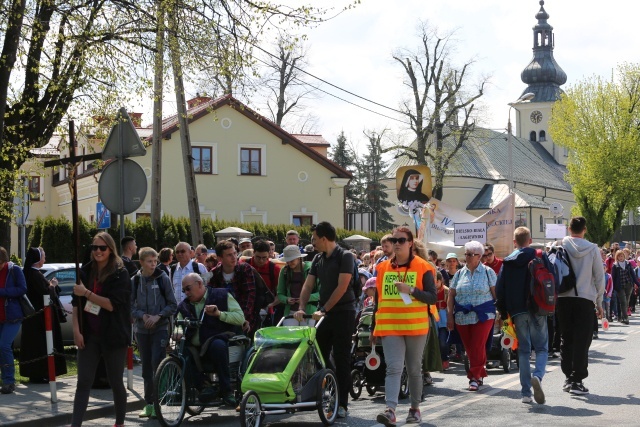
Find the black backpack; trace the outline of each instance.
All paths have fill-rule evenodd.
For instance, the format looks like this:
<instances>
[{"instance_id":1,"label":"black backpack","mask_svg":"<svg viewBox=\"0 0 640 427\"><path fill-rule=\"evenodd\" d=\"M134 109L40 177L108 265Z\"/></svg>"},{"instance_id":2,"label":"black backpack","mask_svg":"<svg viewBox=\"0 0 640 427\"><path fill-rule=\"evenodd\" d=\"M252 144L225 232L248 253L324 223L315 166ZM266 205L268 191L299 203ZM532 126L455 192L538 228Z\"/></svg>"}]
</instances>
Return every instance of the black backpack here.
<instances>
[{"instance_id":1,"label":"black backpack","mask_svg":"<svg viewBox=\"0 0 640 427\"><path fill-rule=\"evenodd\" d=\"M572 267L571 262L567 253L565 249L558 245L555 250L556 263L560 262L565 264L568 268L569 273L559 278L557 285L557 293L560 294L568 291L573 289L576 297L578 295L577 288L577 281L575 273ZM560 271L558 267L558 275L560 275Z\"/></svg>"},{"instance_id":2,"label":"black backpack","mask_svg":"<svg viewBox=\"0 0 640 427\"><path fill-rule=\"evenodd\" d=\"M357 260L354 255L354 262L352 276L351 280L350 285L355 297L355 302L358 302L362 294L362 285L360 282ZM317 263L323 253L318 253L314 258L312 262L315 267L313 268L317 268ZM340 246L336 246L336 250L340 249L340 250L344 251ZM342 261L342 256L340 256L340 260Z\"/></svg>"}]
</instances>

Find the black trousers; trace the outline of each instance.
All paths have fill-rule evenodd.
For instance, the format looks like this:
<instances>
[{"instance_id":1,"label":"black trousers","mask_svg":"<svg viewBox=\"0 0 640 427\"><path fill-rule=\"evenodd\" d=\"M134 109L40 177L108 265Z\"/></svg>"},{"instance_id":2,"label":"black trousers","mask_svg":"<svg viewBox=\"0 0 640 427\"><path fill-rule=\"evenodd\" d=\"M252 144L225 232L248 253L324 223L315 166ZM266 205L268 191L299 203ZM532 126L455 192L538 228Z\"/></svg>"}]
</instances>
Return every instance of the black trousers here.
<instances>
[{"instance_id":1,"label":"black trousers","mask_svg":"<svg viewBox=\"0 0 640 427\"><path fill-rule=\"evenodd\" d=\"M558 299L557 308L557 313L562 335L561 348L561 368L566 378L572 382L580 382L588 376L588 352L592 341L594 329L594 305L593 301L577 297L564 297Z\"/></svg>"},{"instance_id":2,"label":"black trousers","mask_svg":"<svg viewBox=\"0 0 640 427\"><path fill-rule=\"evenodd\" d=\"M352 385L351 374L351 351L352 335L355 329L355 310L345 310L347 311L328 312L317 331L317 341L326 364L333 369L337 377L339 393L339 405L347 408L348 402L349 391ZM334 367L330 359L330 355L333 350Z\"/></svg>"}]
</instances>

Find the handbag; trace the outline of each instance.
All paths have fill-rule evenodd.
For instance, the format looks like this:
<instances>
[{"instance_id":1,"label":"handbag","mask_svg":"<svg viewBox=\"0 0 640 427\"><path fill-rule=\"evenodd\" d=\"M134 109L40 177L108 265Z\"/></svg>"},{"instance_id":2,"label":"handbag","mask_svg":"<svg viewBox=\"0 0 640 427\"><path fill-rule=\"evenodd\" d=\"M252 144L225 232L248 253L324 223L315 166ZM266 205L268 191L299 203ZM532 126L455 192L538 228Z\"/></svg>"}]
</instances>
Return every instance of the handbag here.
<instances>
[{"instance_id":1,"label":"handbag","mask_svg":"<svg viewBox=\"0 0 640 427\"><path fill-rule=\"evenodd\" d=\"M32 304L28 298L26 294L24 294L19 298L19 302L23 313L23 316L26 317L32 316L35 314L35 310Z\"/></svg>"}]
</instances>

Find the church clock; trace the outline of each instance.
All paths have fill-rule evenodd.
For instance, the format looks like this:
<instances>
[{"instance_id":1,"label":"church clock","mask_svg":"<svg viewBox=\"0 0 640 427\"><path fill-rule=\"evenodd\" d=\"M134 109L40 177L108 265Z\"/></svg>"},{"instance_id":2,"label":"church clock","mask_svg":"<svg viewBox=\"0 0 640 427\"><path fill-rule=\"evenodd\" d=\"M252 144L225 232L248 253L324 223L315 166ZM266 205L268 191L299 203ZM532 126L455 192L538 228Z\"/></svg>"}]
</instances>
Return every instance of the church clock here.
<instances>
[{"instance_id":1,"label":"church clock","mask_svg":"<svg viewBox=\"0 0 640 427\"><path fill-rule=\"evenodd\" d=\"M530 120L534 123L540 123L543 117L541 112L537 110L536 110L532 112L530 116Z\"/></svg>"}]
</instances>

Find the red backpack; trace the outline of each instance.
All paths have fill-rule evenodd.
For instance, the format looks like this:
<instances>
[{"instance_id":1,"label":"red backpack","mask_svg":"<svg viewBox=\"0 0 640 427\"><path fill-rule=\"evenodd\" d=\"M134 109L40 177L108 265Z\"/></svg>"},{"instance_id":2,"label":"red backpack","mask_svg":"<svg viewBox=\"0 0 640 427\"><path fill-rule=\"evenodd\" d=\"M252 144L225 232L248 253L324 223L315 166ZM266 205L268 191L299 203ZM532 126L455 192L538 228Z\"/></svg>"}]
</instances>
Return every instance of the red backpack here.
<instances>
[{"instance_id":1,"label":"red backpack","mask_svg":"<svg viewBox=\"0 0 640 427\"><path fill-rule=\"evenodd\" d=\"M547 261L542 258L547 256L540 250L536 250L536 257L529 262L529 308L532 313L536 315L543 316L554 314L557 297L554 275L547 267L552 265Z\"/></svg>"}]
</instances>

